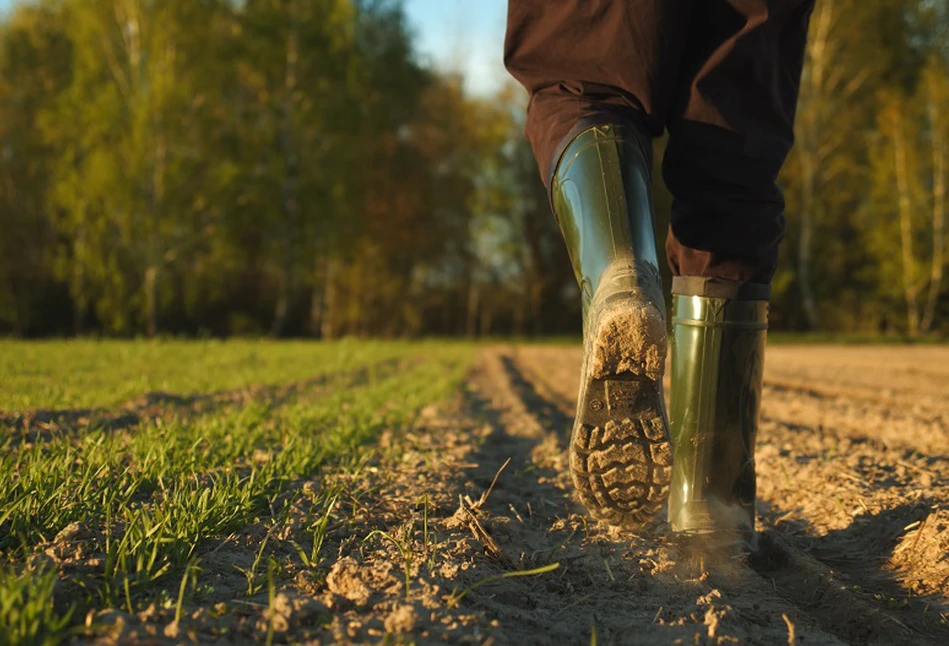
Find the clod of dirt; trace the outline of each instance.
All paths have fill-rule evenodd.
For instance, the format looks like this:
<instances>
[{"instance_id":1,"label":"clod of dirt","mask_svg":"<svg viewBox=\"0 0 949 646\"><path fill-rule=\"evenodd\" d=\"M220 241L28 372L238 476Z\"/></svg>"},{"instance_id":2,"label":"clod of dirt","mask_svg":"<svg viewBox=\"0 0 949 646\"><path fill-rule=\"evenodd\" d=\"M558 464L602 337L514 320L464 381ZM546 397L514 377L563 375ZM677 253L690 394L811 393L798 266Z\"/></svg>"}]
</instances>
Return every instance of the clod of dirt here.
<instances>
[{"instance_id":1,"label":"clod of dirt","mask_svg":"<svg viewBox=\"0 0 949 646\"><path fill-rule=\"evenodd\" d=\"M316 623L319 618L330 614L327 606L312 598L300 595L281 592L275 596L272 608L269 607L263 611L259 629L268 630L272 625L274 632L287 632L291 627Z\"/></svg>"},{"instance_id":2,"label":"clod of dirt","mask_svg":"<svg viewBox=\"0 0 949 646\"><path fill-rule=\"evenodd\" d=\"M139 622L137 616L113 609L108 609L96 613L91 623L98 625L107 629L111 637L120 642L130 635Z\"/></svg>"},{"instance_id":3,"label":"clod of dirt","mask_svg":"<svg viewBox=\"0 0 949 646\"><path fill-rule=\"evenodd\" d=\"M401 604L396 606L392 612L387 616L384 622L384 626L387 633L408 633L413 631L418 621L418 617L414 608L409 605Z\"/></svg>"},{"instance_id":4,"label":"clod of dirt","mask_svg":"<svg viewBox=\"0 0 949 646\"><path fill-rule=\"evenodd\" d=\"M334 564L327 576L326 583L329 591L350 600L358 607L366 606L372 593L360 575L361 566L354 558L348 556L341 559Z\"/></svg>"},{"instance_id":5,"label":"clod of dirt","mask_svg":"<svg viewBox=\"0 0 949 646\"><path fill-rule=\"evenodd\" d=\"M58 533L54 539L54 542L59 543L75 540L82 537L88 537L89 533L86 527L80 522L76 521L69 524Z\"/></svg>"},{"instance_id":6,"label":"clod of dirt","mask_svg":"<svg viewBox=\"0 0 949 646\"><path fill-rule=\"evenodd\" d=\"M700 608L706 608L703 621L707 628L707 644L738 643L747 640L747 637L737 624L734 608L723 602L722 593L717 589L712 589L709 593L698 598L695 604Z\"/></svg>"},{"instance_id":7,"label":"clod of dirt","mask_svg":"<svg viewBox=\"0 0 949 646\"><path fill-rule=\"evenodd\" d=\"M163 632L164 636L170 639L177 639L181 631L179 621L173 621L165 627Z\"/></svg>"},{"instance_id":8,"label":"clod of dirt","mask_svg":"<svg viewBox=\"0 0 949 646\"><path fill-rule=\"evenodd\" d=\"M93 532L82 523L74 521L62 529L44 549L44 553L50 557L57 563L80 563L88 560L97 547L99 535Z\"/></svg>"},{"instance_id":9,"label":"clod of dirt","mask_svg":"<svg viewBox=\"0 0 949 646\"><path fill-rule=\"evenodd\" d=\"M949 510L940 510L932 513L922 520L910 526L897 547L893 551L891 565L901 573L905 587L918 595L941 593L942 599L934 599L935 603L945 609L947 605L945 599L949 594Z\"/></svg>"},{"instance_id":10,"label":"clod of dirt","mask_svg":"<svg viewBox=\"0 0 949 646\"><path fill-rule=\"evenodd\" d=\"M45 552L40 552L31 555L27 561L29 568L35 571L39 571L56 568L58 561L51 555Z\"/></svg>"},{"instance_id":11,"label":"clod of dirt","mask_svg":"<svg viewBox=\"0 0 949 646\"><path fill-rule=\"evenodd\" d=\"M279 608L275 606L273 609L269 608L263 611L260 618L257 622L256 628L259 632L264 633L271 629L276 633L283 633L287 632L290 626L289 617L289 613L283 613L284 608Z\"/></svg>"}]
</instances>

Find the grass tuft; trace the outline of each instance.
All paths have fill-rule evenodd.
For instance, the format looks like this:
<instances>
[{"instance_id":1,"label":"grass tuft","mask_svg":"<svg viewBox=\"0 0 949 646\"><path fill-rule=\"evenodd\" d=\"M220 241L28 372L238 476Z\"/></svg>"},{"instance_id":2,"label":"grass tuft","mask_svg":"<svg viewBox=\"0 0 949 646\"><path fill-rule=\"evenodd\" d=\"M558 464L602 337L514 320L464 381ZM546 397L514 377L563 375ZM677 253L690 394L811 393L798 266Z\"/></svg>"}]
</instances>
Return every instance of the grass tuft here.
<instances>
[{"instance_id":1,"label":"grass tuft","mask_svg":"<svg viewBox=\"0 0 949 646\"><path fill-rule=\"evenodd\" d=\"M56 571L47 567L20 570L10 567L0 568L0 644L25 644L37 646L52 646L59 643L67 634L67 628L75 610L75 605L63 612L58 612L53 601L54 591L59 583L59 577Z\"/></svg>"}]
</instances>

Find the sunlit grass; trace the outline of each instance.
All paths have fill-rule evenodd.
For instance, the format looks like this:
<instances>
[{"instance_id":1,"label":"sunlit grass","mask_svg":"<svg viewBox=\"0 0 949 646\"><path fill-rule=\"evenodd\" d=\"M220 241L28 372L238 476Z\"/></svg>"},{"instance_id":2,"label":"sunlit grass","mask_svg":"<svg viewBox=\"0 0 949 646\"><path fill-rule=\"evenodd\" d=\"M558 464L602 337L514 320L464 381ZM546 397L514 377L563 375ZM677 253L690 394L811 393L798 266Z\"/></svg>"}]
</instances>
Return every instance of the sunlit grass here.
<instances>
[{"instance_id":1,"label":"sunlit grass","mask_svg":"<svg viewBox=\"0 0 949 646\"><path fill-rule=\"evenodd\" d=\"M424 344L348 341L326 343L241 340L231 341L105 341L83 340L53 341L21 341L0 339L0 412L45 408L69 408L111 406L150 392L162 392L188 395L239 388L254 384L270 385L307 378L370 361L379 361L424 350Z\"/></svg>"},{"instance_id":2,"label":"sunlit grass","mask_svg":"<svg viewBox=\"0 0 949 646\"><path fill-rule=\"evenodd\" d=\"M303 543L294 542L293 548L307 568L316 566L339 491L330 486L305 489L301 486L328 465L359 469L379 432L409 426L423 407L448 397L457 388L472 355L472 347L458 344L235 344L104 344L106 357L95 357L96 343L6 344L5 350L21 351L17 358L3 357L5 370L37 358L39 365L31 378L14 377L14 393L4 392L5 401L33 402L48 406L123 400L159 383L189 394L192 389L219 390L254 383L279 383L329 372L332 376L311 388L301 387L285 399L240 401L197 414L184 414L172 405L158 415L119 431L90 425L68 433L22 438L12 429L2 429L8 438L0 453L0 556L6 563L0 575L0 629L15 642L52 643L80 627L77 622L91 610L113 608L136 613L152 603L181 607L202 584L201 561L213 546L253 524L275 527L294 505L307 508ZM68 550L85 540L84 550L97 556L79 569L49 569L39 554L64 541L55 538L63 532L81 534L64 542ZM95 395L83 393L80 378L61 374L68 388L45 387L39 374L55 381L57 352L62 366L78 366L96 385ZM246 569L248 596L257 593L273 573L273 563L261 560L267 542L262 544L255 567ZM108 371L117 356L131 366L150 366L148 379L133 386ZM68 591L68 602L49 603L53 587ZM397 361L384 371L370 368L388 359ZM207 375L207 366L231 366L231 371L221 368Z\"/></svg>"}]
</instances>

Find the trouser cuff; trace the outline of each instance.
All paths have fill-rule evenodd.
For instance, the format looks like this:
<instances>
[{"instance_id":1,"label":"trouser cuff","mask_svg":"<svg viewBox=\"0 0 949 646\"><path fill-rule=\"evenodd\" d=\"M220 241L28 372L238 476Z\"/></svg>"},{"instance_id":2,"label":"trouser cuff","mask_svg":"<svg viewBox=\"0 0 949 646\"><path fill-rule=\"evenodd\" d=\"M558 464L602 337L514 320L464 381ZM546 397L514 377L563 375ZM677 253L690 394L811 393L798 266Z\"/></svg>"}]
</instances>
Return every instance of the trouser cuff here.
<instances>
[{"instance_id":1,"label":"trouser cuff","mask_svg":"<svg viewBox=\"0 0 949 646\"><path fill-rule=\"evenodd\" d=\"M672 293L676 295L707 297L749 301L770 300L771 294L770 285L711 277L691 276L675 276L672 281Z\"/></svg>"}]
</instances>

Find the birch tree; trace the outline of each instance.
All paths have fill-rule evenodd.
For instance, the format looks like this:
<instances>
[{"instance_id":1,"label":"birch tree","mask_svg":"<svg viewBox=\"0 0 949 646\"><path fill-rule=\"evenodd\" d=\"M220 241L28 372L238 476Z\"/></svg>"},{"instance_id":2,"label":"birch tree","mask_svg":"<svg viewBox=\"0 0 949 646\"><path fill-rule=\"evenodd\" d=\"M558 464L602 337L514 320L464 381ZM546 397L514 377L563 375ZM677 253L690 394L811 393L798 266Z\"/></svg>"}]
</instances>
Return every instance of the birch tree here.
<instances>
[{"instance_id":1,"label":"birch tree","mask_svg":"<svg viewBox=\"0 0 949 646\"><path fill-rule=\"evenodd\" d=\"M803 309L809 326L813 330L820 329L822 324L814 283L812 254L816 227L826 218L824 195L849 169L847 164L831 163L849 142L852 132L838 125L849 112L855 96L862 90L874 71L872 58L864 59L857 65L850 65L855 59L852 54L856 33L867 26L862 24L867 12L854 11L854 0L824 0L816 5L811 19L796 122L796 141L794 155L800 171L797 189L799 199L798 208L792 215L800 221L796 253L796 277Z\"/></svg>"},{"instance_id":2,"label":"birch tree","mask_svg":"<svg viewBox=\"0 0 949 646\"><path fill-rule=\"evenodd\" d=\"M931 218L931 242L932 246L928 292L920 324L920 331L925 334L931 332L935 323L938 301L941 293L946 262L946 221L949 210L949 195L946 188L949 183L949 82L947 66L934 56L924 71L920 88L920 99L924 101L929 130L929 147L931 174L929 203Z\"/></svg>"}]
</instances>

